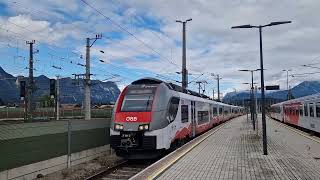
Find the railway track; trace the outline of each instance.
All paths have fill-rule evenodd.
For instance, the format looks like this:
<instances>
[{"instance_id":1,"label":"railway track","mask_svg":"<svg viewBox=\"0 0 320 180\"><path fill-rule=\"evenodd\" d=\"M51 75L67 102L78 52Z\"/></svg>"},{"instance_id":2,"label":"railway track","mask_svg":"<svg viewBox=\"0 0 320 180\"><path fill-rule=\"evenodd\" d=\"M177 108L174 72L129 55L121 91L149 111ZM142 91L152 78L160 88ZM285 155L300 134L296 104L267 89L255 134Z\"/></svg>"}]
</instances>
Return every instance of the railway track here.
<instances>
[{"instance_id":1,"label":"railway track","mask_svg":"<svg viewBox=\"0 0 320 180\"><path fill-rule=\"evenodd\" d=\"M156 161L157 160L126 160L112 167L101 171L85 179L88 180L116 180L114 179L121 180L125 180L129 179L150 165Z\"/></svg>"}]
</instances>

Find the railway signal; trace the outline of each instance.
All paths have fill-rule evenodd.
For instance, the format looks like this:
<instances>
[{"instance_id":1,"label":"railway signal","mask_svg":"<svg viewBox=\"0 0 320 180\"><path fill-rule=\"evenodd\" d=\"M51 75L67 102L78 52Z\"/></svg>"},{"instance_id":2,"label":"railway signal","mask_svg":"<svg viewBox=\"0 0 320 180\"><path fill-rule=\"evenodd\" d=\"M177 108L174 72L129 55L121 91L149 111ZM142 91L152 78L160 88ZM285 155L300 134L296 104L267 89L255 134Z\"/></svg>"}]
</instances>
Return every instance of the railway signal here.
<instances>
[{"instance_id":1,"label":"railway signal","mask_svg":"<svg viewBox=\"0 0 320 180\"><path fill-rule=\"evenodd\" d=\"M54 79L50 79L50 97L53 98L56 96L56 80Z\"/></svg>"},{"instance_id":2,"label":"railway signal","mask_svg":"<svg viewBox=\"0 0 320 180\"><path fill-rule=\"evenodd\" d=\"M25 98L26 94L26 81L20 81L20 98L23 100Z\"/></svg>"}]
</instances>

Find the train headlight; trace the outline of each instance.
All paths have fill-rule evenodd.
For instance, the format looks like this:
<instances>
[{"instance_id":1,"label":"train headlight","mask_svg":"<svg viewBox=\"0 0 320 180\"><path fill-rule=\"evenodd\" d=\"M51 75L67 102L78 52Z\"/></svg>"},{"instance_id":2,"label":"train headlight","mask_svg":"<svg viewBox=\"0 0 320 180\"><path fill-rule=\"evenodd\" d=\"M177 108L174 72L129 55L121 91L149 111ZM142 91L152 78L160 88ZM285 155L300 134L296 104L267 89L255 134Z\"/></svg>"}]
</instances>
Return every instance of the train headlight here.
<instances>
[{"instance_id":1,"label":"train headlight","mask_svg":"<svg viewBox=\"0 0 320 180\"><path fill-rule=\"evenodd\" d=\"M144 130L144 126L143 125L139 125L139 130Z\"/></svg>"},{"instance_id":2,"label":"train headlight","mask_svg":"<svg viewBox=\"0 0 320 180\"><path fill-rule=\"evenodd\" d=\"M139 125L139 128L137 128L141 131L145 130L149 130L149 124L145 124L143 125Z\"/></svg>"},{"instance_id":3,"label":"train headlight","mask_svg":"<svg viewBox=\"0 0 320 180\"><path fill-rule=\"evenodd\" d=\"M119 124L115 124L114 129L117 130L123 130L123 125Z\"/></svg>"}]
</instances>

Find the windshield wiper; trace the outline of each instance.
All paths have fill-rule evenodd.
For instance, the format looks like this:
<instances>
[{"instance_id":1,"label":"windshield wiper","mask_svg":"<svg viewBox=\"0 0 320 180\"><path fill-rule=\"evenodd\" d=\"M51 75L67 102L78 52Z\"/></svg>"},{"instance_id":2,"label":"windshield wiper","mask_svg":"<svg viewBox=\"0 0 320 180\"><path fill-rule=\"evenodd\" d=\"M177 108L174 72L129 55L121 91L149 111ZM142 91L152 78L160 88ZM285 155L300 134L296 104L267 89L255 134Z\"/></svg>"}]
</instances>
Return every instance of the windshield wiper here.
<instances>
[{"instance_id":1,"label":"windshield wiper","mask_svg":"<svg viewBox=\"0 0 320 180\"><path fill-rule=\"evenodd\" d=\"M150 96L149 96L147 101L146 110L147 112L149 104Z\"/></svg>"}]
</instances>

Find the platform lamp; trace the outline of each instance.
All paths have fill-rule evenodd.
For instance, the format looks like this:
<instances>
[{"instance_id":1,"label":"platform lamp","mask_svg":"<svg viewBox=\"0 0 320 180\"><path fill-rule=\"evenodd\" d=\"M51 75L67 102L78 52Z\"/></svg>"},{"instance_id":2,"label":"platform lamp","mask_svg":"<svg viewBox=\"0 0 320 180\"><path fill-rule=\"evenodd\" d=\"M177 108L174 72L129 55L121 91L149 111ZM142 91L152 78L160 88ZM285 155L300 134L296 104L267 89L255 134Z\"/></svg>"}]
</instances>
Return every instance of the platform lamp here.
<instances>
[{"instance_id":1,"label":"platform lamp","mask_svg":"<svg viewBox=\"0 0 320 180\"><path fill-rule=\"evenodd\" d=\"M264 155L268 155L267 148L267 144L266 125L265 106L265 101L264 82L264 76L263 61L263 57L262 38L262 28L272 26L278 25L291 23L291 21L280 21L276 22L272 22L268 24L264 25L253 26L249 24L247 25L243 25L230 27L233 29L240 28L242 29L247 28L257 28L259 29L260 45L260 60L261 78L261 101L262 115L262 119L263 137L263 153Z\"/></svg>"}]
</instances>

